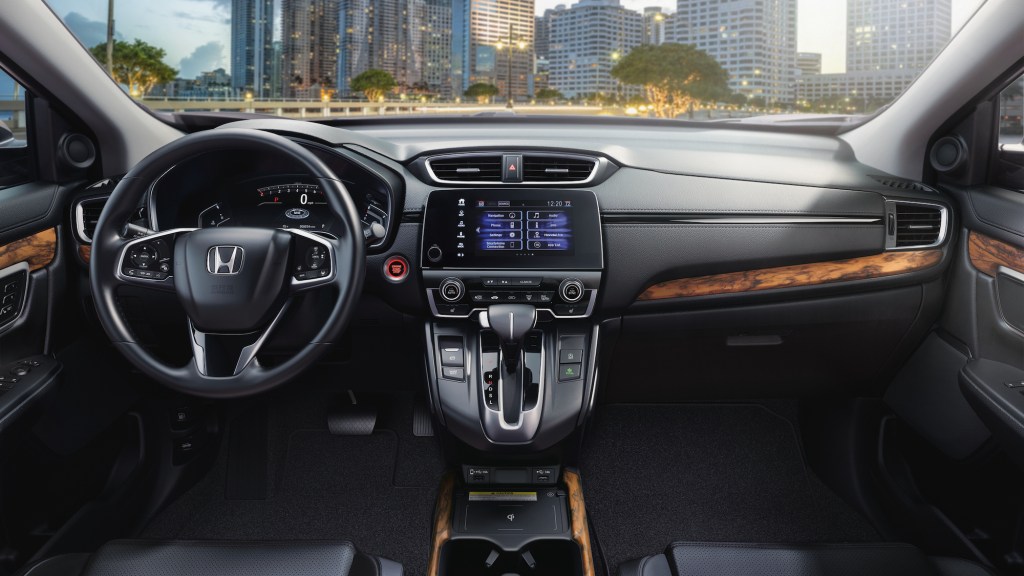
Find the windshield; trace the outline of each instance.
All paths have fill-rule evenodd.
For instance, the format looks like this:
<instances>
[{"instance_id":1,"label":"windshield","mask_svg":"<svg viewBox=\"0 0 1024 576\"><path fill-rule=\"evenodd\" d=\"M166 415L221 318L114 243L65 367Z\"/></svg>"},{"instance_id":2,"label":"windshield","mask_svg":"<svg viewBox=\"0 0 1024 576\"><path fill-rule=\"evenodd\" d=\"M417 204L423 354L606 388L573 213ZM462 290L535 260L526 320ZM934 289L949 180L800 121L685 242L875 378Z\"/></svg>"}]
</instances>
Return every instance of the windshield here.
<instances>
[{"instance_id":1,"label":"windshield","mask_svg":"<svg viewBox=\"0 0 1024 576\"><path fill-rule=\"evenodd\" d=\"M144 105L159 111L255 112L297 118L323 118L388 114L475 114L513 110L520 114L627 116L725 122L853 124L892 101L917 77L983 0L581 0L571 4L552 0L47 0L48 4L123 89Z\"/></svg>"}]
</instances>

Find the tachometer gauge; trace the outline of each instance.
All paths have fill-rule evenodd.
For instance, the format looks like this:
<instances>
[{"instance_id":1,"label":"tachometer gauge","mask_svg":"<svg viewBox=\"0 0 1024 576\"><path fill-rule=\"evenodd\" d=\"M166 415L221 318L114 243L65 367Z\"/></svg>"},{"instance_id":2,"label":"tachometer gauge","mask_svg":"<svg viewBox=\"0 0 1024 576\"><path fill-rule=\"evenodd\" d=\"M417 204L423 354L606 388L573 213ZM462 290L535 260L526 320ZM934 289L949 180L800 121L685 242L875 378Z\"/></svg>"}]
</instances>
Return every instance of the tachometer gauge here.
<instances>
[{"instance_id":1,"label":"tachometer gauge","mask_svg":"<svg viewBox=\"0 0 1024 576\"><path fill-rule=\"evenodd\" d=\"M322 205L326 205L325 197L317 184L310 184L292 183L267 186L257 189L259 206L304 207Z\"/></svg>"}]
</instances>

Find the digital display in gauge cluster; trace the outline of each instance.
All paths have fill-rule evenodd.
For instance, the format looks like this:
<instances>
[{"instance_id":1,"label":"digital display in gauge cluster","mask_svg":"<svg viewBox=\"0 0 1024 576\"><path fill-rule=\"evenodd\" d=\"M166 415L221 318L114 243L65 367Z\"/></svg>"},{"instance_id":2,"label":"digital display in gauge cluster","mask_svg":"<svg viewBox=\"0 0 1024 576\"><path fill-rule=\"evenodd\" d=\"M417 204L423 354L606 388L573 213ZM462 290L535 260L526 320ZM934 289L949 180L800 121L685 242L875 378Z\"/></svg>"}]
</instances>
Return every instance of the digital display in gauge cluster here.
<instances>
[{"instance_id":1,"label":"digital display in gauge cluster","mask_svg":"<svg viewBox=\"0 0 1024 576\"><path fill-rule=\"evenodd\" d=\"M313 231L328 231L332 222L324 193L317 184L293 182L258 186L244 186L230 195L232 200L219 202L208 207L200 213L198 225L204 228L226 226L262 226L280 228L290 228Z\"/></svg>"}]
</instances>

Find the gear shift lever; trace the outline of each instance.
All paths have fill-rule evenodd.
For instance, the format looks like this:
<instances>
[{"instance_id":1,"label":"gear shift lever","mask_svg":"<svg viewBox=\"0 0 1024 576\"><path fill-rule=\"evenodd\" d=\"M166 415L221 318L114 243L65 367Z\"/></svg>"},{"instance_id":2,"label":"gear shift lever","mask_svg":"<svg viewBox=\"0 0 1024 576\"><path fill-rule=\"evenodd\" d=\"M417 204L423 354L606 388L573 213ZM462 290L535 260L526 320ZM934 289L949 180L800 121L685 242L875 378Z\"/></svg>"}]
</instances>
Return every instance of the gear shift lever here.
<instances>
[{"instance_id":1,"label":"gear shift lever","mask_svg":"<svg viewBox=\"0 0 1024 576\"><path fill-rule=\"evenodd\" d=\"M515 425L519 423L523 407L523 394L526 369L522 364L523 353L522 346L525 336L536 325L536 310L534 306L518 304L496 304L490 306L485 317L481 314L481 322L484 326L493 329L499 339L502 361L500 366L502 387L502 417L508 425Z\"/></svg>"},{"instance_id":2,"label":"gear shift lever","mask_svg":"<svg viewBox=\"0 0 1024 576\"><path fill-rule=\"evenodd\" d=\"M488 307L487 318L489 325L496 333L500 343L502 356L507 372L516 374L521 358L522 341L527 332L534 328L536 321L536 310L534 306L518 304L496 304Z\"/></svg>"}]
</instances>

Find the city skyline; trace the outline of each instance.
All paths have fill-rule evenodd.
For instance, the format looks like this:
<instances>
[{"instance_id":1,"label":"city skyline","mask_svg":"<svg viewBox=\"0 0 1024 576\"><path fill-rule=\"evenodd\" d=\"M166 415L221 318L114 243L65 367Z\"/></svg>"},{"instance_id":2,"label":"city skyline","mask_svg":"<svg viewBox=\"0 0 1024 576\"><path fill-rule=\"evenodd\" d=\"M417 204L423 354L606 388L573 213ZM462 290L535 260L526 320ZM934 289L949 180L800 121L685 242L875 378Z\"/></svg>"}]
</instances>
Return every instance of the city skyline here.
<instances>
[{"instance_id":1,"label":"city skyline","mask_svg":"<svg viewBox=\"0 0 1024 576\"><path fill-rule=\"evenodd\" d=\"M181 71L182 77L194 78L202 72L219 68L230 69L230 0L162 0L157 3L116 0L116 27L118 38L128 40L141 38L168 51L165 62ZM822 73L844 72L846 62L846 0L798 0L797 50L801 52L817 52L822 54ZM100 43L105 39L107 0L46 0L54 11L87 47ZM956 31L983 0L952 0L952 32ZM642 13L645 6L659 6L669 13L675 13L676 0L622 0L622 6ZM535 11L537 16L559 4L570 6L575 3L556 0L535 0ZM276 0L274 5L279 6L282 0Z\"/></svg>"}]
</instances>

